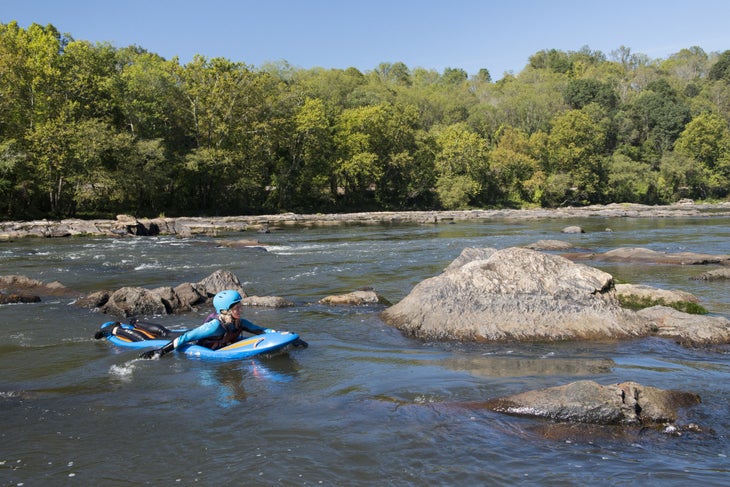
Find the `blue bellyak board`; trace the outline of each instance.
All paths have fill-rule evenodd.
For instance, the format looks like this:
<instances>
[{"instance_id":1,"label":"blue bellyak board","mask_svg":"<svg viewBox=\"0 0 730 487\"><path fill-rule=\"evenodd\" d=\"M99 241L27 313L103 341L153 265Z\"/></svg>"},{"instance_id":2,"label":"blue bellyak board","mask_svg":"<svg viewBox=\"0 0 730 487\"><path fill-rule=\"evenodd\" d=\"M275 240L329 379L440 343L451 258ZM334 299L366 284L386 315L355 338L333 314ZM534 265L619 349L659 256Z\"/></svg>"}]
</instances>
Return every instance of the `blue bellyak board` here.
<instances>
[{"instance_id":1,"label":"blue bellyak board","mask_svg":"<svg viewBox=\"0 0 730 487\"><path fill-rule=\"evenodd\" d=\"M281 352L299 338L297 334L286 331L271 331L258 335L244 338L225 347L215 350L202 346L194 344L180 346L175 351L191 357L209 360L234 360L247 358L259 355L272 354ZM167 344L171 340L185 331L172 332L159 325L152 325L163 330L164 337L154 338L154 334L160 333L156 328L152 334L147 326L140 324L131 325L114 322L103 323L95 338L104 338L116 346L135 349L159 348Z\"/></svg>"}]
</instances>

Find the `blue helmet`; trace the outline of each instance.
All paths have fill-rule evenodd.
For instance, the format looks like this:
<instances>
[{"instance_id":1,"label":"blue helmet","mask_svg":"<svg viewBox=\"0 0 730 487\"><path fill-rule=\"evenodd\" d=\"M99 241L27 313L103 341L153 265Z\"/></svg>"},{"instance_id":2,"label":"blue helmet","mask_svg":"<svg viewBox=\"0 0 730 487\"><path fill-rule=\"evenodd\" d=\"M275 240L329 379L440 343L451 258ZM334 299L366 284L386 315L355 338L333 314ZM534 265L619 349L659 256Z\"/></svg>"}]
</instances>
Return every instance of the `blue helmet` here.
<instances>
[{"instance_id":1,"label":"blue helmet","mask_svg":"<svg viewBox=\"0 0 730 487\"><path fill-rule=\"evenodd\" d=\"M242 301L242 296L238 291L232 290L224 290L215 295L213 301L213 305L217 313L228 310L233 306L238 303Z\"/></svg>"}]
</instances>

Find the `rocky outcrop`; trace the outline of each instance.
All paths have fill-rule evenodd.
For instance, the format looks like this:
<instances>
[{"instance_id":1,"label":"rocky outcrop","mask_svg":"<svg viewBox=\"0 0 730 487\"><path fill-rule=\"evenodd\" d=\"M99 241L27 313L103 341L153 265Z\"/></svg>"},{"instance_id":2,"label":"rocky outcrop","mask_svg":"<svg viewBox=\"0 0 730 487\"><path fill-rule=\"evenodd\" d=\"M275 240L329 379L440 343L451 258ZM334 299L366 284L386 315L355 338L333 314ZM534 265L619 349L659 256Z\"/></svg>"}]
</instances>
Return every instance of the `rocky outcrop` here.
<instances>
[{"instance_id":1,"label":"rocky outcrop","mask_svg":"<svg viewBox=\"0 0 730 487\"><path fill-rule=\"evenodd\" d=\"M660 389L631 382L608 385L601 385L593 381L585 380L551 388L536 390L499 398L480 403L472 403L471 407L483 407L497 412L515 415L542 418L560 422L597 424L608 425L663 426L675 423L680 417L681 410L701 403L700 397L694 393Z\"/></svg>"},{"instance_id":2,"label":"rocky outcrop","mask_svg":"<svg viewBox=\"0 0 730 487\"><path fill-rule=\"evenodd\" d=\"M662 264L687 265L730 264L730 255L721 255L686 252L671 253L654 251L650 249L626 247L611 250L604 253L580 253L564 254L564 256L574 260L599 260L609 262Z\"/></svg>"},{"instance_id":3,"label":"rocky outcrop","mask_svg":"<svg viewBox=\"0 0 730 487\"><path fill-rule=\"evenodd\" d=\"M647 336L652 333L652 324L631 311L623 309L616 298L612 276L595 268L575 263L562 257L522 248L510 248L485 252L486 258L478 258L456 266L450 266L444 273L421 282L402 300L382 313L383 320L410 335L427 339L448 339L486 341L521 341L583 339L615 339ZM461 255L474 252L466 249Z\"/></svg>"},{"instance_id":4,"label":"rocky outcrop","mask_svg":"<svg viewBox=\"0 0 730 487\"><path fill-rule=\"evenodd\" d=\"M690 293L657 289L647 286L615 285L611 275L597 269L557 256L522 248L502 249L465 249L442 274L421 282L400 302L382 312L383 321L411 335L425 339L486 341L607 340L654 336L671 339L686 346L730 344L730 321L724 318L684 313L665 306L652 306L656 304L696 303L698 299ZM619 298L634 297L634 304L646 301L650 307L637 312L623 308Z\"/></svg>"},{"instance_id":5,"label":"rocky outcrop","mask_svg":"<svg viewBox=\"0 0 730 487\"><path fill-rule=\"evenodd\" d=\"M581 207L565 207L550 209L505 210L425 211L344 213L336 214L302 214L288 213L269 215L218 217L138 218L128 215L120 215L114 220L84 220L76 219L27 221L23 222L0 222L0 240L9 240L28 237L65 237L81 235L94 236L128 236L173 235L185 237L251 230L266 232L284 226L322 226L348 224L410 223L427 224L469 220L508 219L560 219L594 217L614 218L618 217L649 218L693 217L708 214L715 216L730 216L730 203L712 205L684 204L657 206L625 204L596 205Z\"/></svg>"}]
</instances>

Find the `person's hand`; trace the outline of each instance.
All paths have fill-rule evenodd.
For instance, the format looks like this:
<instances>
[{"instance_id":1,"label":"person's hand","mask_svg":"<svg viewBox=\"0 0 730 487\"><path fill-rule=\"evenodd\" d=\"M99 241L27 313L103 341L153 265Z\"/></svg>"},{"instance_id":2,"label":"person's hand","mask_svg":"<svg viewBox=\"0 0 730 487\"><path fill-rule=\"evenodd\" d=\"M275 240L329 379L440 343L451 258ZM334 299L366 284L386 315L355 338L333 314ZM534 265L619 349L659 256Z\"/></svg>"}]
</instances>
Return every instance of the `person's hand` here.
<instances>
[{"instance_id":1,"label":"person's hand","mask_svg":"<svg viewBox=\"0 0 730 487\"><path fill-rule=\"evenodd\" d=\"M158 349L152 349L154 350L149 350L142 352L139 356L139 358L144 359L154 359L159 358L162 354L160 350Z\"/></svg>"}]
</instances>

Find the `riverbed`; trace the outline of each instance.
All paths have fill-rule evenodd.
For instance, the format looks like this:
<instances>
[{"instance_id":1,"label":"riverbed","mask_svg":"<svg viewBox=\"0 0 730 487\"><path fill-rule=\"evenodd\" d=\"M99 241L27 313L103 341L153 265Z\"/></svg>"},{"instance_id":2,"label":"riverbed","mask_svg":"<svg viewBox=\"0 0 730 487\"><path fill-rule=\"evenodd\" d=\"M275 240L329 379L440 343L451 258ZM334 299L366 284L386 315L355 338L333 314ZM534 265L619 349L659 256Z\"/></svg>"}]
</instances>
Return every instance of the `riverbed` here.
<instances>
[{"instance_id":1,"label":"riverbed","mask_svg":"<svg viewBox=\"0 0 730 487\"><path fill-rule=\"evenodd\" d=\"M247 232L178 238L171 236L120 238L114 237L30 238L0 243L1 274L20 274L46 282L57 281L82 293L125 286L159 287L199 281L220 268L237 274L249 295L282 296L296 305L287 309L245 309L245 316L259 325L298 332L311 346L284 355L232 363L209 363L172 354L154 361L138 360L134 351L116 349L92 336L102 322L115 318L76 307L70 297L45 297L41 303L0 306L0 422L0 484L5 485L425 485L689 485L726 485L729 473L730 358L724 348L689 349L657 338L611 343L472 344L415 340L384 324L378 317L384 306L336 307L317 304L318 299L368 286L393 303L403 298L415 284L442 271L466 246L504 248L549 239L569 241L579 250L601 252L627 246L670 252L730 254L730 218L725 216L661 218L491 218L448 222L280 227L268 234ZM703 400L682 419L703 426L702 431L677 434L647 432L610 436L546 436L547 423L462 407L467 403L583 379L609 384L631 380L655 387L692 391ZM711 313L730 317L727 283L691 279L711 267L623 264L585 261L625 282L693 292ZM196 326L211 310L201 309L184 314L149 317L170 327ZM257 238L258 246L233 248L219 245L222 240ZM560 233L569 224L583 227L584 234Z\"/></svg>"}]
</instances>

